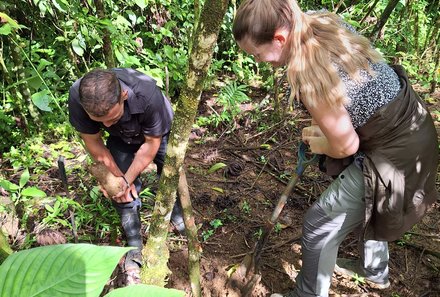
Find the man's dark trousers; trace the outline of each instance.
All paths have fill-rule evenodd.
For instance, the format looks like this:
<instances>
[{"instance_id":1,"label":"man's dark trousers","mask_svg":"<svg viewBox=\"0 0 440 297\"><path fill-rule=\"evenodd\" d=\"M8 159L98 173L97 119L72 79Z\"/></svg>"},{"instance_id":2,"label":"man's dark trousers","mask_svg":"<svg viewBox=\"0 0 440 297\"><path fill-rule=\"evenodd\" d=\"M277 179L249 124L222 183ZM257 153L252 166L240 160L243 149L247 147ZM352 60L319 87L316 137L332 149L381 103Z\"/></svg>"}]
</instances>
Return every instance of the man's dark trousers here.
<instances>
[{"instance_id":1,"label":"man's dark trousers","mask_svg":"<svg viewBox=\"0 0 440 297\"><path fill-rule=\"evenodd\" d=\"M121 219L121 223L127 240L127 245L142 248L142 237L140 233L141 226L139 213L141 205L141 199L135 199L134 201L127 203L117 203L112 200L113 205L117 211ZM124 142L119 138L110 136L106 144L117 165L124 174L127 171L133 161L135 154L138 150L141 144L128 144ZM163 169L169 133L162 137L161 144L153 161L157 167L157 173L159 177ZM141 181L139 175L134 182L138 194L141 190ZM174 208L179 207L181 202L178 199Z\"/></svg>"}]
</instances>

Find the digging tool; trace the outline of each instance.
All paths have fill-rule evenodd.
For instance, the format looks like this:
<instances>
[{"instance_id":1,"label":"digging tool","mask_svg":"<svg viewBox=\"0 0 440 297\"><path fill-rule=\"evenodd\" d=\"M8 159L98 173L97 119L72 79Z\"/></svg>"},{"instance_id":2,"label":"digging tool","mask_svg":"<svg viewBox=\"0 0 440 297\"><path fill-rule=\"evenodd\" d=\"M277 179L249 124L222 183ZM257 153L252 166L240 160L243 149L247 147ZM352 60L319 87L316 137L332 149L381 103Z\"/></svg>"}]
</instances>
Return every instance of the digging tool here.
<instances>
[{"instance_id":1,"label":"digging tool","mask_svg":"<svg viewBox=\"0 0 440 297\"><path fill-rule=\"evenodd\" d=\"M59 175L63 185L66 195L67 198L71 199L68 187L67 178L65 167L65 160L63 156L59 156L58 161L57 160L58 165ZM78 239L76 226L75 221L75 215L74 210L70 209L69 210L70 217L72 228L72 232L74 239L75 243L78 243Z\"/></svg>"},{"instance_id":2,"label":"digging tool","mask_svg":"<svg viewBox=\"0 0 440 297\"><path fill-rule=\"evenodd\" d=\"M246 255L240 266L239 266L235 272L239 278L243 278L244 286L240 286L240 290L241 290L242 296L250 296L256 283L258 282L261 277L258 273L259 265L260 260L264 245L265 245L272 230L277 221L280 214L286 203L288 197L307 167L311 164L317 163L319 159L319 155L314 155L310 158L307 158L308 147L305 143L301 142L298 148L298 162L295 170L289 182L278 201L276 206L270 218L265 225L261 236L256 244L252 253ZM233 286L239 286L237 283L232 283ZM250 277L251 272L255 273ZM237 282L237 280L233 280L233 282Z\"/></svg>"}]
</instances>

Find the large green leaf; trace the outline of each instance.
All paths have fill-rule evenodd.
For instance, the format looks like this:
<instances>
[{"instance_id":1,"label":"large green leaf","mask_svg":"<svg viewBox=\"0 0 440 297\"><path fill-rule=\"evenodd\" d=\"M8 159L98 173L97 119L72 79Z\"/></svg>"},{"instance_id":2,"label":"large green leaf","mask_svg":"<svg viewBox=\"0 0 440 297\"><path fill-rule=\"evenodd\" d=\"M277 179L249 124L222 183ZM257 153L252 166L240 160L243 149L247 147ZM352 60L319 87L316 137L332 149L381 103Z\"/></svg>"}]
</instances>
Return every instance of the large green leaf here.
<instances>
[{"instance_id":1,"label":"large green leaf","mask_svg":"<svg viewBox=\"0 0 440 297\"><path fill-rule=\"evenodd\" d=\"M34 197L46 197L46 193L43 191L35 187L28 187L22 190L21 195L25 196Z\"/></svg>"},{"instance_id":2,"label":"large green leaf","mask_svg":"<svg viewBox=\"0 0 440 297\"><path fill-rule=\"evenodd\" d=\"M174 289L169 289L151 285L132 285L130 286L114 290L109 293L104 297L125 297L129 296L144 297L183 297L186 292Z\"/></svg>"},{"instance_id":3,"label":"large green leaf","mask_svg":"<svg viewBox=\"0 0 440 297\"><path fill-rule=\"evenodd\" d=\"M31 98L33 103L41 110L50 112L52 111L49 105L50 102L49 91L45 89L45 90L32 94Z\"/></svg>"},{"instance_id":4,"label":"large green leaf","mask_svg":"<svg viewBox=\"0 0 440 297\"><path fill-rule=\"evenodd\" d=\"M43 296L58 297L75 296L98 297L116 265L124 253L133 248L127 248L104 246L98 246L87 244L62 244L35 248L23 251L10 255L0 267L0 297L24 297Z\"/></svg>"}]
</instances>

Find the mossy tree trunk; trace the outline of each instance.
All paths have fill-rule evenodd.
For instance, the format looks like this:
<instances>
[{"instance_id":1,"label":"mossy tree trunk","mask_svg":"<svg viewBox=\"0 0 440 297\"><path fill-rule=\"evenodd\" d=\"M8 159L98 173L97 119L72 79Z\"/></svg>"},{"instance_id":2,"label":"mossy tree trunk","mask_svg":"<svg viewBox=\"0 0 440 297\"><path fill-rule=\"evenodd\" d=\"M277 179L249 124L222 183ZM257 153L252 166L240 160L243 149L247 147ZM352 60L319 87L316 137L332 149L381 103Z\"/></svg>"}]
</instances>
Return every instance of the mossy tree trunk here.
<instances>
[{"instance_id":1,"label":"mossy tree trunk","mask_svg":"<svg viewBox=\"0 0 440 297\"><path fill-rule=\"evenodd\" d=\"M384 10L380 18L373 29L370 35L370 38L374 41L376 40L381 31L385 24L388 20L391 14L392 13L399 2L399 0L390 0Z\"/></svg>"},{"instance_id":2,"label":"mossy tree trunk","mask_svg":"<svg viewBox=\"0 0 440 297\"><path fill-rule=\"evenodd\" d=\"M186 84L182 90L178 101L168 145L167 153L154 208L151 222L149 238L143 250L143 257L144 263L141 273L142 283L164 286L170 272L167 266L169 252L166 243L169 222L177 191L180 173L183 168L183 163L191 130L196 114L208 69L211 63L213 51L229 0L206 0L201 13L197 31L193 37L192 47L187 69Z\"/></svg>"}]
</instances>

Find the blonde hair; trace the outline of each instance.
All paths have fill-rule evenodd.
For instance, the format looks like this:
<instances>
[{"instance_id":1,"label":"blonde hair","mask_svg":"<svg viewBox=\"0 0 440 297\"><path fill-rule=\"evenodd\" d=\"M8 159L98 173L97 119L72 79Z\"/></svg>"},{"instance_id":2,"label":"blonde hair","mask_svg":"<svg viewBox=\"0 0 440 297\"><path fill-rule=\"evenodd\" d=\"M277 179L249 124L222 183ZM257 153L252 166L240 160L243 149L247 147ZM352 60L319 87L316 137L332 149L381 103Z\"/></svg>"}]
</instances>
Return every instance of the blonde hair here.
<instances>
[{"instance_id":1,"label":"blonde hair","mask_svg":"<svg viewBox=\"0 0 440 297\"><path fill-rule=\"evenodd\" d=\"M317 13L309 15L302 12L295 0L245 0L238 9L233 27L234 38L238 41L248 38L257 45L264 44L273 41L276 29L283 28L290 30L289 39L290 49L287 73L289 82L292 88L292 96L296 96L309 106L315 106L321 99L330 106L338 106L347 102L346 93L336 66L342 68L352 79L360 80L359 71L365 70L372 74L369 62L375 63L383 60L381 55L372 48L368 39L350 31L342 25L342 21L337 15L330 13Z\"/></svg>"}]
</instances>

